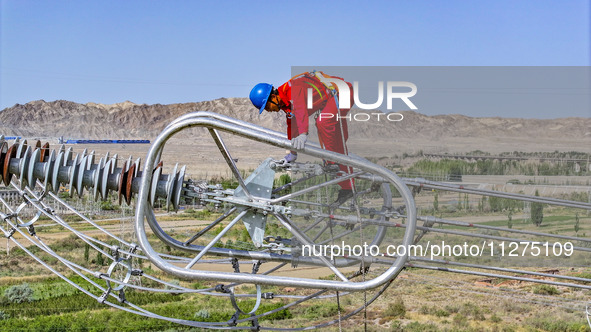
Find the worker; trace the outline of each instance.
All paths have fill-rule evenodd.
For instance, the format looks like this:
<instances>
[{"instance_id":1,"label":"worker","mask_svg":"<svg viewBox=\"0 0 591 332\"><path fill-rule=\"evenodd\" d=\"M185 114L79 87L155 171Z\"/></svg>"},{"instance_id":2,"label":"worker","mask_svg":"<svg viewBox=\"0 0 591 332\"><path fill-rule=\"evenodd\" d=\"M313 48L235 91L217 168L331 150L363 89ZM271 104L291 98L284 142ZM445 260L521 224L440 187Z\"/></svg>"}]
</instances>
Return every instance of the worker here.
<instances>
[{"instance_id":1,"label":"worker","mask_svg":"<svg viewBox=\"0 0 591 332\"><path fill-rule=\"evenodd\" d=\"M323 76L333 77L320 72L308 72L296 76L277 88L267 83L260 83L254 86L250 93L250 99L253 105L258 109L260 114L265 110L269 112L285 112L287 125L287 136L295 150L303 149L308 138L309 132L309 116L315 116L318 135L321 146L328 150L343 154L347 154L346 142L348 138L347 122L345 118L350 109L338 109L338 90L327 85L320 80ZM353 180L346 180L339 183L341 189L334 205L338 206L353 196ZM287 162L294 162L297 158L297 151L291 151L283 158ZM343 173L350 173L352 169L343 165L337 165ZM351 84L347 82L351 98L350 106L354 104ZM308 91L312 92L312 104L309 105ZM328 164L335 164L329 160Z\"/></svg>"}]
</instances>

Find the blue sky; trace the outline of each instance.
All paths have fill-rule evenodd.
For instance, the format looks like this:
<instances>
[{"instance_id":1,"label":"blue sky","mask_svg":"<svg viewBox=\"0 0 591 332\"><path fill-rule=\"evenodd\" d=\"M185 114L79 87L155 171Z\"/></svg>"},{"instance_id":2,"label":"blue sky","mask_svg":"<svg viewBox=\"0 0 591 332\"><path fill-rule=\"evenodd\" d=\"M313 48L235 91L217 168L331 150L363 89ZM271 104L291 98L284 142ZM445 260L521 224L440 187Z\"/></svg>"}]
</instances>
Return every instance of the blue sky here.
<instances>
[{"instance_id":1,"label":"blue sky","mask_svg":"<svg viewBox=\"0 0 591 332\"><path fill-rule=\"evenodd\" d=\"M63 99L82 103L93 102L109 104L129 100L136 103L163 104L203 101L223 97L246 97L254 84L262 81L279 84L291 77L291 66L325 65L336 66L590 66L590 1L515 1L325 1L61 1L0 0L0 109L40 99L48 101ZM459 113L481 116L494 115L465 110Z\"/></svg>"}]
</instances>

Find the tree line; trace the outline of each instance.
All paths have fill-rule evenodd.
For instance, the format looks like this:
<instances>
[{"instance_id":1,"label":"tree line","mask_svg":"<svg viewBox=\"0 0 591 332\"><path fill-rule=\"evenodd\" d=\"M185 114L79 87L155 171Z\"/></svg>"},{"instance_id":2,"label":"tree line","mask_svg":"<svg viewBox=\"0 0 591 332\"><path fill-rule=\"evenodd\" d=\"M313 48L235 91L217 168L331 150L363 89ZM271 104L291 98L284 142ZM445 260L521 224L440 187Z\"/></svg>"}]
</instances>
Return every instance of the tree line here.
<instances>
[{"instance_id":1,"label":"tree line","mask_svg":"<svg viewBox=\"0 0 591 332\"><path fill-rule=\"evenodd\" d=\"M581 166L578 172L574 162L547 162L507 160L482 160L472 161L445 159L436 161L425 159L418 161L402 173L402 175L408 174L413 177L419 174L424 174L426 178L431 175L443 174L458 175L514 175L547 176L562 175L571 176L575 175L580 176L591 175L591 173L585 165L579 165Z\"/></svg>"}]
</instances>

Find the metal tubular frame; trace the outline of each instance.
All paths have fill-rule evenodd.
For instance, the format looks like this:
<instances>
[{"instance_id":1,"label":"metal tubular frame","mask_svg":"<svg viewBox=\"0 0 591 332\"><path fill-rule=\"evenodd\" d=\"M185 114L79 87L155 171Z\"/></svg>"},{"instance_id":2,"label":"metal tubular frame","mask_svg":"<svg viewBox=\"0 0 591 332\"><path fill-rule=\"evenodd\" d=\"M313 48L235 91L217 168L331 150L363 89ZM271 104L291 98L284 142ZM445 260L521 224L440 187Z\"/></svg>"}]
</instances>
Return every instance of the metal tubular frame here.
<instances>
[{"instance_id":1,"label":"metal tubular frame","mask_svg":"<svg viewBox=\"0 0 591 332\"><path fill-rule=\"evenodd\" d=\"M236 165L234 160L231 156L225 144L222 139L217 130L213 129L208 129L213 139L225 160L230 167L231 170L238 182L244 193L250 200L254 199L248 190L246 185Z\"/></svg>"},{"instance_id":2,"label":"metal tubular frame","mask_svg":"<svg viewBox=\"0 0 591 332\"><path fill-rule=\"evenodd\" d=\"M302 278L274 277L236 273L215 272L184 269L167 262L158 255L153 249L147 238L145 231L145 220L160 239L170 244L182 246L182 243L171 238L163 232L157 223L147 199L152 180L145 176L140 186L136 211L136 221L135 226L139 244L152 263L168 273L184 279L199 279L272 285L348 291L360 291L375 288L395 278L402 269L409 256L400 256L385 273L371 280L362 282L319 280L314 280ZM177 133L187 128L194 127L203 127L228 132L249 139L286 149L292 149L290 141L285 138L283 134L228 118L214 113L198 112L192 114L188 114L174 121L156 138L148 153L145 168L145 172L158 162L158 158L167 140ZM311 144L307 144L300 152L311 156L333 161L338 163L358 168L366 172L380 176L396 187L402 195L405 204L409 212L406 231L402 241L403 245L410 245L413 240L416 223L415 205L410 191L405 185L400 178L390 171L371 162L325 150Z\"/></svg>"},{"instance_id":3,"label":"metal tubular frame","mask_svg":"<svg viewBox=\"0 0 591 332\"><path fill-rule=\"evenodd\" d=\"M240 221L247 212L246 209L238 214L234 219L234 220L224 227L222 231L212 240L211 239L210 243L201 250L198 255L185 266L185 269L189 269L195 265L208 251L211 248L239 221Z\"/></svg>"}]
</instances>

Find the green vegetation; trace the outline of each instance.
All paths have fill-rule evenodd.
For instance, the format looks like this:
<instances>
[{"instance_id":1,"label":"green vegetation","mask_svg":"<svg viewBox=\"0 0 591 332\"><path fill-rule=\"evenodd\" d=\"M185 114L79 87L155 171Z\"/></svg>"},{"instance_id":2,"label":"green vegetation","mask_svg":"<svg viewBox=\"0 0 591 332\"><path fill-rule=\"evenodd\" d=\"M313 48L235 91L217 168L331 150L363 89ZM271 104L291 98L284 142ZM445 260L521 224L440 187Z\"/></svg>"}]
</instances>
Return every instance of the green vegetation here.
<instances>
[{"instance_id":1,"label":"green vegetation","mask_svg":"<svg viewBox=\"0 0 591 332\"><path fill-rule=\"evenodd\" d=\"M406 314L407 310L405 305L403 299L399 297L397 297L394 301L393 303L389 304L389 305L384 312L385 317L400 318L404 318Z\"/></svg>"},{"instance_id":2,"label":"green vegetation","mask_svg":"<svg viewBox=\"0 0 591 332\"><path fill-rule=\"evenodd\" d=\"M494 212L509 211L514 211L518 209L523 203L515 200L504 198L495 197L491 196L486 200L490 208L490 211Z\"/></svg>"},{"instance_id":3,"label":"green vegetation","mask_svg":"<svg viewBox=\"0 0 591 332\"><path fill-rule=\"evenodd\" d=\"M85 245L84 258L85 262L88 262L89 260L90 250L90 246L87 242Z\"/></svg>"},{"instance_id":4,"label":"green vegetation","mask_svg":"<svg viewBox=\"0 0 591 332\"><path fill-rule=\"evenodd\" d=\"M432 315L438 317L448 317L453 313L457 313L456 309L449 306L445 307L447 308L431 307L425 305L420 308L419 312L424 315Z\"/></svg>"},{"instance_id":5,"label":"green vegetation","mask_svg":"<svg viewBox=\"0 0 591 332\"><path fill-rule=\"evenodd\" d=\"M439 201L438 199L439 195L437 191L435 191L435 194L433 204L433 210L435 211L439 211Z\"/></svg>"},{"instance_id":6,"label":"green vegetation","mask_svg":"<svg viewBox=\"0 0 591 332\"><path fill-rule=\"evenodd\" d=\"M239 186L239 183L233 176L228 178L226 177L215 177L210 179L209 182L215 184L221 184L224 190L225 189L233 189ZM241 177L246 178L244 172L243 173Z\"/></svg>"},{"instance_id":7,"label":"green vegetation","mask_svg":"<svg viewBox=\"0 0 591 332\"><path fill-rule=\"evenodd\" d=\"M539 316L537 317L528 319L527 322L531 328L543 331L554 332L572 332L589 331L589 327L586 323L582 323L563 320L557 320L552 318Z\"/></svg>"},{"instance_id":8,"label":"green vegetation","mask_svg":"<svg viewBox=\"0 0 591 332\"><path fill-rule=\"evenodd\" d=\"M12 286L7 289L4 294L7 300L11 303L15 303L32 302L33 300L33 291L26 282L25 284Z\"/></svg>"},{"instance_id":9,"label":"green vegetation","mask_svg":"<svg viewBox=\"0 0 591 332\"><path fill-rule=\"evenodd\" d=\"M198 320L200 320L209 319L211 316L208 310L206 309L202 309L195 313L194 317Z\"/></svg>"},{"instance_id":10,"label":"green vegetation","mask_svg":"<svg viewBox=\"0 0 591 332\"><path fill-rule=\"evenodd\" d=\"M100 206L101 210L112 211L118 211L121 209L119 205L113 204L113 202L109 200L108 200L100 202Z\"/></svg>"},{"instance_id":11,"label":"green vegetation","mask_svg":"<svg viewBox=\"0 0 591 332\"><path fill-rule=\"evenodd\" d=\"M583 152L574 151L570 151L562 152L556 150L552 152L519 152L521 151L505 152L499 153L498 156L507 157L527 157L532 159L541 158L564 159L587 159L591 157L591 154ZM490 153L485 153L478 150L468 153L468 155L490 155Z\"/></svg>"},{"instance_id":12,"label":"green vegetation","mask_svg":"<svg viewBox=\"0 0 591 332\"><path fill-rule=\"evenodd\" d=\"M105 265L105 261L102 253L97 251L96 261L95 261L97 265L101 266Z\"/></svg>"},{"instance_id":13,"label":"green vegetation","mask_svg":"<svg viewBox=\"0 0 591 332\"><path fill-rule=\"evenodd\" d=\"M5 331L23 330L40 331L67 331L75 329L89 331L139 331L173 329L178 330L189 330L190 328L173 323L132 314L119 310L111 310L109 306L100 303L60 279L51 278L35 283L30 286L25 284L6 288L5 292L12 294L17 288L22 299L22 290L26 289L26 300L13 301L8 296L0 298L0 330ZM181 319L207 321L228 321L234 312L227 298L189 294L177 295L138 291L127 289L125 293L128 300L157 314ZM259 321L283 320L292 318L292 313L285 309L264 317ZM96 288L80 277L70 276L72 280L96 295L100 295ZM264 302L261 306L261 311L269 311L279 308L286 303L277 300ZM241 301L241 306L250 307L254 306L254 300Z\"/></svg>"},{"instance_id":14,"label":"green vegetation","mask_svg":"<svg viewBox=\"0 0 591 332\"><path fill-rule=\"evenodd\" d=\"M543 218L543 204L538 202L533 202L531 205L531 219L532 223L538 227L542 224ZM535 196L539 196L538 190L535 191Z\"/></svg>"},{"instance_id":15,"label":"green vegetation","mask_svg":"<svg viewBox=\"0 0 591 332\"><path fill-rule=\"evenodd\" d=\"M417 322L410 322L412 323L405 325L407 326L402 327L399 325L394 326L391 330L392 331L418 332L437 332L441 331L441 328L434 324L427 323L425 324Z\"/></svg>"},{"instance_id":16,"label":"green vegetation","mask_svg":"<svg viewBox=\"0 0 591 332\"><path fill-rule=\"evenodd\" d=\"M282 174L279 178L274 180L274 188L279 188L287 184L292 182L292 180L289 174ZM291 187L285 189L285 194L290 193L292 189Z\"/></svg>"},{"instance_id":17,"label":"green vegetation","mask_svg":"<svg viewBox=\"0 0 591 332\"><path fill-rule=\"evenodd\" d=\"M411 177L421 176L429 179L438 180L461 181L462 175L518 175L541 176L568 175L566 176L587 176L591 174L588 168L583 167L577 172L574 162L523 161L509 160L490 160L492 159L471 161L450 159L445 159L437 161L427 159L423 159L418 161L400 175Z\"/></svg>"},{"instance_id":18,"label":"green vegetation","mask_svg":"<svg viewBox=\"0 0 591 332\"><path fill-rule=\"evenodd\" d=\"M317 303L310 306L304 309L303 318L312 319L316 319L324 317L330 317L338 315L339 309L338 305L333 302L328 303Z\"/></svg>"},{"instance_id":19,"label":"green vegetation","mask_svg":"<svg viewBox=\"0 0 591 332\"><path fill-rule=\"evenodd\" d=\"M556 287L549 285L541 284L543 285L540 285L534 286L533 291L534 294L547 295L556 295L561 293L556 288Z\"/></svg>"}]
</instances>

